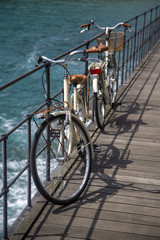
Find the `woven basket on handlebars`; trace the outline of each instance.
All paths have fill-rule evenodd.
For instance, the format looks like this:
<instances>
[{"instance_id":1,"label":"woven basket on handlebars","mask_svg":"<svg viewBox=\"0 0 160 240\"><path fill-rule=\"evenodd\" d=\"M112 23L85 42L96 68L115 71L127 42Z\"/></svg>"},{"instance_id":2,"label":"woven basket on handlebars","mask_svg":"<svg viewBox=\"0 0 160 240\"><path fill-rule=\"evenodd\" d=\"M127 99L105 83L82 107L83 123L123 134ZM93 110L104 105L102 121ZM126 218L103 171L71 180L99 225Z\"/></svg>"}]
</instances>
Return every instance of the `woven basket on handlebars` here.
<instances>
[{"instance_id":1,"label":"woven basket on handlebars","mask_svg":"<svg viewBox=\"0 0 160 240\"><path fill-rule=\"evenodd\" d=\"M111 32L110 35L108 43L108 51L111 53L118 51L119 51L123 50L124 46L124 41L125 33L123 32ZM96 39L97 41L98 46L100 44L106 45L106 41L105 37L103 38L98 38Z\"/></svg>"}]
</instances>

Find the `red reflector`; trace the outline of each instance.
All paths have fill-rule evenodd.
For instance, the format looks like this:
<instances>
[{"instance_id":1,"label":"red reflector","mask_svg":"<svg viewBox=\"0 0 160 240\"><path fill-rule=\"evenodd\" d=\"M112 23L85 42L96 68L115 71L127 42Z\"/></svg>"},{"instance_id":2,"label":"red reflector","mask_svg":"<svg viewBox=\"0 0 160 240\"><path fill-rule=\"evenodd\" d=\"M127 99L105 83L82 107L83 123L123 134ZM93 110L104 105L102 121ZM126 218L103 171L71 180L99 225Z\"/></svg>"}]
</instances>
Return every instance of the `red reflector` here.
<instances>
[{"instance_id":1,"label":"red reflector","mask_svg":"<svg viewBox=\"0 0 160 240\"><path fill-rule=\"evenodd\" d=\"M100 69L96 68L91 68L90 71L91 74L100 74L101 73L101 69L99 68Z\"/></svg>"}]
</instances>

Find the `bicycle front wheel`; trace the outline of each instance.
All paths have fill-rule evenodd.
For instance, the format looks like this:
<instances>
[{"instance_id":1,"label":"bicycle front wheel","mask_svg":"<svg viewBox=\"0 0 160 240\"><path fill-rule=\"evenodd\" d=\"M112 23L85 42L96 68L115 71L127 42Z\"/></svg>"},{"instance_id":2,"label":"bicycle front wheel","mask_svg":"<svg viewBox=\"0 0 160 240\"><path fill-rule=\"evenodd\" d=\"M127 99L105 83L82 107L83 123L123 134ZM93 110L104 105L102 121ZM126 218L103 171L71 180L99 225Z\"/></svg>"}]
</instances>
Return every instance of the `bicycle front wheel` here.
<instances>
[{"instance_id":1,"label":"bicycle front wheel","mask_svg":"<svg viewBox=\"0 0 160 240\"><path fill-rule=\"evenodd\" d=\"M92 155L91 141L86 133L85 129L78 119L74 116L72 116L72 127L66 120L66 113L55 116L51 116L48 120L44 121L36 133L33 141L31 153L31 168L33 177L35 184L42 196L52 203L65 205L73 202L81 195L85 188L89 179L91 169ZM70 154L68 151L69 147L71 149Z\"/></svg>"}]
</instances>

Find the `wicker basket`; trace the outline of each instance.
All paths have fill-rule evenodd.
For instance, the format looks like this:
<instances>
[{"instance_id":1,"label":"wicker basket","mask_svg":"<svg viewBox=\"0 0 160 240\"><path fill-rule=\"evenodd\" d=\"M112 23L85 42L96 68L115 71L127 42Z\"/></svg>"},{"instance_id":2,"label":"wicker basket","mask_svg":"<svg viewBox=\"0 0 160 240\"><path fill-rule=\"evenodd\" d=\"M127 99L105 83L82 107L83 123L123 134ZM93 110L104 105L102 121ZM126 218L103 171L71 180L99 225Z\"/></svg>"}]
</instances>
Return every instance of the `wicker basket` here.
<instances>
[{"instance_id":1,"label":"wicker basket","mask_svg":"<svg viewBox=\"0 0 160 240\"><path fill-rule=\"evenodd\" d=\"M123 32L111 32L110 35L109 40L108 51L111 53L116 52L114 51L119 51L123 50L124 46L124 41L125 33ZM103 38L98 38L96 39L97 41L98 46L100 44L106 45L106 41L105 37Z\"/></svg>"}]
</instances>

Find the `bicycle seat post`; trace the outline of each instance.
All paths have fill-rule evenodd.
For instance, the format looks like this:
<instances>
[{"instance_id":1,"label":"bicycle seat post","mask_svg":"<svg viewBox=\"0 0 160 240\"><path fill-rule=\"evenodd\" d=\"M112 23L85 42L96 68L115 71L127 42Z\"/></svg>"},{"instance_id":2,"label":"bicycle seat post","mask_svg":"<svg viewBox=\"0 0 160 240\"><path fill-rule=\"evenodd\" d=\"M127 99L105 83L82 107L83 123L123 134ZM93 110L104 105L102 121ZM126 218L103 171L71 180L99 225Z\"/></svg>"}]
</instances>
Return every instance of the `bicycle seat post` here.
<instances>
[{"instance_id":1,"label":"bicycle seat post","mask_svg":"<svg viewBox=\"0 0 160 240\"><path fill-rule=\"evenodd\" d=\"M65 64L64 80L64 106L66 109L70 106L67 105L71 105L69 103L69 92L68 79L67 64Z\"/></svg>"}]
</instances>

